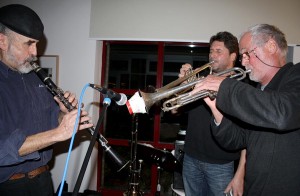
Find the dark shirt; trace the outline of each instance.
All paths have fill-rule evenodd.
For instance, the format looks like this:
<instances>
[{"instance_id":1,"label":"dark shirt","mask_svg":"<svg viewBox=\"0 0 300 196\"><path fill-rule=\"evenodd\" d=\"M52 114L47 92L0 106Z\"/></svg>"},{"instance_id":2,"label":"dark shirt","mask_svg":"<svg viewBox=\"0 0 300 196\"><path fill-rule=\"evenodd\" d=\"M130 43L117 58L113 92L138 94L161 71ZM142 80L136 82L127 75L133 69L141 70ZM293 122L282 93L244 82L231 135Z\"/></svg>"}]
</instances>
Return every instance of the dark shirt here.
<instances>
[{"instance_id":1,"label":"dark shirt","mask_svg":"<svg viewBox=\"0 0 300 196\"><path fill-rule=\"evenodd\" d=\"M4 63L0 61L0 183L6 181L14 174L28 172L48 163L52 156L52 150L50 147L21 157L18 152L26 138L28 136L55 128L58 124L58 120L59 108L53 97L40 79L33 72L26 74L21 74L8 68Z\"/></svg>"},{"instance_id":2,"label":"dark shirt","mask_svg":"<svg viewBox=\"0 0 300 196\"><path fill-rule=\"evenodd\" d=\"M217 107L225 113L221 124L217 127L212 124L213 128L213 134L220 144L229 149L234 149L246 147L247 150L246 163L245 188L244 195L267 196L280 196L284 195L293 196L300 196L300 92L300 64L293 65L289 63L280 69L263 91L261 90L231 79L225 79L220 86L217 99Z\"/></svg>"},{"instance_id":3,"label":"dark shirt","mask_svg":"<svg viewBox=\"0 0 300 196\"><path fill-rule=\"evenodd\" d=\"M216 164L221 164L228 163L235 160L239 159L240 154L238 150L232 151L227 150L220 146L213 136L211 132L211 128L210 123L212 118L212 114L210 110L203 100L201 100L196 102L189 105L188 107L193 109L188 112L188 125L185 139L184 152L190 156L198 160L209 163Z\"/></svg>"}]
</instances>

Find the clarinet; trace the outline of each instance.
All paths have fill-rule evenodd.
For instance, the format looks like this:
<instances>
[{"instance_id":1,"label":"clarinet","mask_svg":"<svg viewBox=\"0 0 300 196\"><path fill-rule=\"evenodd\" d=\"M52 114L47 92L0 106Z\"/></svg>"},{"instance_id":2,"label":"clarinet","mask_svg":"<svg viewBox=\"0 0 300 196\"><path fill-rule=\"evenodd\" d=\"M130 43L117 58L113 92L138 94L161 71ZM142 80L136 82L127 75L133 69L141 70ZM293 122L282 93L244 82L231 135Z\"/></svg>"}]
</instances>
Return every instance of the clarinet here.
<instances>
[{"instance_id":1,"label":"clarinet","mask_svg":"<svg viewBox=\"0 0 300 196\"><path fill-rule=\"evenodd\" d=\"M29 63L33 69L33 70L46 86L53 95L53 96L57 96L58 98L64 105L68 110L69 111L76 109L64 96L64 91L55 85L55 84L51 79L39 65L33 61ZM99 133L97 139L97 140L101 146L102 146L106 153L108 153L109 157L115 162L118 167L118 171L122 170L127 164L123 159L121 159L119 155L108 145L108 141L104 138L104 136ZM95 129L93 127L89 127L91 128L88 128L89 133L92 135L95 133Z\"/></svg>"}]
</instances>

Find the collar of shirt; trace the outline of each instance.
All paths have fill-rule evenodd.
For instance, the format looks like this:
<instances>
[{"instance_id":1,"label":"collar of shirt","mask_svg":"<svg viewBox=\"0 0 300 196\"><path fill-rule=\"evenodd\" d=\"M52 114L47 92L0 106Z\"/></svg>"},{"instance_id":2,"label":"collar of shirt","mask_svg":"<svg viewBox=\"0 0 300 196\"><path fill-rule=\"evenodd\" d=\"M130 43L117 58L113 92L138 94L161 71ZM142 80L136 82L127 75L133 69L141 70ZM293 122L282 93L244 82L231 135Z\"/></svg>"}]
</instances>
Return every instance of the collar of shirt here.
<instances>
[{"instance_id":1,"label":"collar of shirt","mask_svg":"<svg viewBox=\"0 0 300 196\"><path fill-rule=\"evenodd\" d=\"M1 61L0 62L0 72L2 72L3 76L7 78L8 77L8 73L10 69L8 66Z\"/></svg>"}]
</instances>

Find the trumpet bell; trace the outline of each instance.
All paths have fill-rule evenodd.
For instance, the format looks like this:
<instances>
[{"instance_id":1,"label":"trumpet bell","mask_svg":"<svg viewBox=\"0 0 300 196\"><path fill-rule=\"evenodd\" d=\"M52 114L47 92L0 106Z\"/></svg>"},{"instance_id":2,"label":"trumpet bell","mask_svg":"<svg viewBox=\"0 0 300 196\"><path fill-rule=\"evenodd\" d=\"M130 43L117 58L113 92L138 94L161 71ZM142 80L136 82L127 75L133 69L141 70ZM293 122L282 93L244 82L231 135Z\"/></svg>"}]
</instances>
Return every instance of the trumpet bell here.
<instances>
[{"instance_id":1,"label":"trumpet bell","mask_svg":"<svg viewBox=\"0 0 300 196\"><path fill-rule=\"evenodd\" d=\"M161 96L165 96L161 93L157 93L159 92L153 93L146 93L139 90L139 91L134 94L127 102L126 105L130 114L139 113L149 113L150 108L157 102L162 99Z\"/></svg>"},{"instance_id":2,"label":"trumpet bell","mask_svg":"<svg viewBox=\"0 0 300 196\"><path fill-rule=\"evenodd\" d=\"M130 114L141 113L148 113L148 111L146 109L146 105L144 100L141 94L141 91L139 91L135 93L126 103L127 108Z\"/></svg>"}]
</instances>

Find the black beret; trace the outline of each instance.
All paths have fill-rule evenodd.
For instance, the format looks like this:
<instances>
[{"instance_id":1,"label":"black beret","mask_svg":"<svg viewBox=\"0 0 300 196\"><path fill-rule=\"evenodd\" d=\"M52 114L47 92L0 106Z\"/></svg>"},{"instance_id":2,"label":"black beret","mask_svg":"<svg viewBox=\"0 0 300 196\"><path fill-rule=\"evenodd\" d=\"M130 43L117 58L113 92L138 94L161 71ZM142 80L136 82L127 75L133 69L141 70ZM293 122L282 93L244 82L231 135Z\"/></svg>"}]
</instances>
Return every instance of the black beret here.
<instances>
[{"instance_id":1,"label":"black beret","mask_svg":"<svg viewBox=\"0 0 300 196\"><path fill-rule=\"evenodd\" d=\"M10 4L12 5L7 5L0 8L0 23L1 23L11 30L15 32L24 36L38 40L42 38L43 34L44 28L43 24L39 16L31 9L23 5L17 4Z\"/></svg>"}]
</instances>

